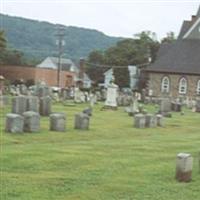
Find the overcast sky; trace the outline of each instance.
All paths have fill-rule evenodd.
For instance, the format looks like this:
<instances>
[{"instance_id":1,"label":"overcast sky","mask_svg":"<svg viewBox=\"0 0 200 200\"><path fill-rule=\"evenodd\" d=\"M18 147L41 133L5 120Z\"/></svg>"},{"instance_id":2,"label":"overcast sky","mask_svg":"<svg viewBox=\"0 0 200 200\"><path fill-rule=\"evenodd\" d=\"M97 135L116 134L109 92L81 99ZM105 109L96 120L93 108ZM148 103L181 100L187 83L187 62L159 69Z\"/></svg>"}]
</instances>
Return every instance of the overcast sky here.
<instances>
[{"instance_id":1,"label":"overcast sky","mask_svg":"<svg viewBox=\"0 0 200 200\"><path fill-rule=\"evenodd\" d=\"M139 1L135 0L1 0L0 6L1 13L16 16L50 22L76 26L94 29L101 31L108 35L115 36L131 37L135 34L145 30L149 30L155 32L160 39L165 36L168 31L174 31L177 35L183 20L189 20L194 13L195 15L200 4L200 0L192 0L188 1L180 0L164 0L166 1L158 0L143 0Z\"/></svg>"}]
</instances>

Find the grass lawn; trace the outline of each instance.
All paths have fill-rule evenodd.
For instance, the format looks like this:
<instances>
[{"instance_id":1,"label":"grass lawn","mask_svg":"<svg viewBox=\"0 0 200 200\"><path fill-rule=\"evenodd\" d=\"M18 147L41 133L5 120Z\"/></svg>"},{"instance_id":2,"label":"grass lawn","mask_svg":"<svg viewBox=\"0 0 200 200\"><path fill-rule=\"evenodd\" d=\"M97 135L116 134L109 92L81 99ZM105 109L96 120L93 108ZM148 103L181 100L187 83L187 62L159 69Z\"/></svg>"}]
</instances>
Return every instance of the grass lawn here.
<instances>
[{"instance_id":1,"label":"grass lawn","mask_svg":"<svg viewBox=\"0 0 200 200\"><path fill-rule=\"evenodd\" d=\"M74 114L82 110L87 105L79 105L72 107L57 104L53 106L53 111L58 111L66 112L67 116L67 130L65 133L53 132L48 131L49 121L47 117L42 117L41 122L41 132L32 134L28 133L20 134L9 134L4 132L5 113L10 111L9 107L5 108L1 110L0 121L1 132L0 143L1 147L0 162L1 171L0 182L0 200L7 200L102 200L200 200L200 174L198 171L198 153L200 150L200 114L185 110L185 115L182 116L178 113L173 113L173 118L165 118L165 127L152 128L146 129L137 129L133 128L133 118L128 116L121 107L116 111L100 111L101 105L96 105L91 120L89 131L82 131L73 129ZM179 183L174 179L176 154L180 152L187 152L192 154L194 158L193 179L191 183ZM147 109L153 111L153 106Z\"/></svg>"}]
</instances>

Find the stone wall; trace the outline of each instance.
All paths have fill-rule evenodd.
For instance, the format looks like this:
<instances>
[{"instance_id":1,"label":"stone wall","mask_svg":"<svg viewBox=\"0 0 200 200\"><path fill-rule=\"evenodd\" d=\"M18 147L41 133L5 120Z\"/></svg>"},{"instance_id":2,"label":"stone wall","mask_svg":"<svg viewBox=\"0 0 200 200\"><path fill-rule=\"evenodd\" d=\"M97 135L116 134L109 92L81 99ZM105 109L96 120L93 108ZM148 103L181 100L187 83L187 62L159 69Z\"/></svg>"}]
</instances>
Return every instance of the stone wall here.
<instances>
[{"instance_id":1,"label":"stone wall","mask_svg":"<svg viewBox=\"0 0 200 200\"><path fill-rule=\"evenodd\" d=\"M186 75L176 74L158 73L149 73L148 88L152 90L153 92L153 96L160 97L158 96L162 96L165 94L162 94L161 90L161 86L162 78L167 75L170 81L170 87L168 95L177 98L175 97L185 96L190 97L194 97L198 96L197 93L197 83L199 79L200 81L200 75ZM179 93L179 81L183 76L187 81L187 91L186 95L180 94Z\"/></svg>"}]
</instances>

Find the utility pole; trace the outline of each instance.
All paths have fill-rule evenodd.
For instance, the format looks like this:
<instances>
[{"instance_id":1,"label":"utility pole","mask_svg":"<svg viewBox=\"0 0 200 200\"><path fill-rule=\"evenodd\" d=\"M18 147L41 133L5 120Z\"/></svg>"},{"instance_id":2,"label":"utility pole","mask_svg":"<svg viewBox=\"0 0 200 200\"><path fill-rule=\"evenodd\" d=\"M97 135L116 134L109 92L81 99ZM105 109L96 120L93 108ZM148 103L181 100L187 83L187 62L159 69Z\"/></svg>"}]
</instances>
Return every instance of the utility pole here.
<instances>
[{"instance_id":1,"label":"utility pole","mask_svg":"<svg viewBox=\"0 0 200 200\"><path fill-rule=\"evenodd\" d=\"M64 38L63 40L65 34L64 31L65 31L64 28L65 27L59 26L57 30L56 36L57 38L56 43L58 46L58 59L57 74L57 87L60 87L60 78L61 66L61 62L63 51L63 47L65 44Z\"/></svg>"}]
</instances>

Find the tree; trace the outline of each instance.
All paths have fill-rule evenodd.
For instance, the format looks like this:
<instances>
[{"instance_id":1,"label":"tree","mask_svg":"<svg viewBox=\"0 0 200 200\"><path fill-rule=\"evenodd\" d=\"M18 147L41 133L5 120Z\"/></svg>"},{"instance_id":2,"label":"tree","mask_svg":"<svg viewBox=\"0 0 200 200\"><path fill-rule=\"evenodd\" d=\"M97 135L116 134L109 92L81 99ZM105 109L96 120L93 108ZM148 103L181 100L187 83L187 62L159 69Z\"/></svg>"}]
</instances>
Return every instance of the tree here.
<instances>
[{"instance_id":1,"label":"tree","mask_svg":"<svg viewBox=\"0 0 200 200\"><path fill-rule=\"evenodd\" d=\"M161 41L161 43L171 43L175 41L176 39L175 33L171 31L172 32L168 32L166 36L167 37L164 37Z\"/></svg>"},{"instance_id":2,"label":"tree","mask_svg":"<svg viewBox=\"0 0 200 200\"><path fill-rule=\"evenodd\" d=\"M6 40L4 31L0 31L0 51L2 51L6 49L6 43L7 41Z\"/></svg>"}]
</instances>

